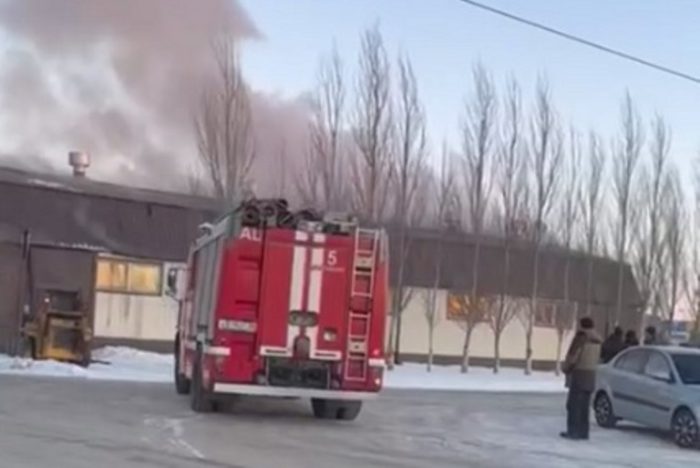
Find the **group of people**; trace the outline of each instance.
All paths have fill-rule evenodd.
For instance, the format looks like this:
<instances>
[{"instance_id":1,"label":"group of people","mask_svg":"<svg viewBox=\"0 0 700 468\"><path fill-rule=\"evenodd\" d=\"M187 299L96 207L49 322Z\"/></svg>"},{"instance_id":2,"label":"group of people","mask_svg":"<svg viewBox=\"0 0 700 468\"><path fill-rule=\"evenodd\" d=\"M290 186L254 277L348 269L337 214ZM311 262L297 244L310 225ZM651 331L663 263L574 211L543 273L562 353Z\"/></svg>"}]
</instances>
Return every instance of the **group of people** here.
<instances>
[{"instance_id":1,"label":"group of people","mask_svg":"<svg viewBox=\"0 0 700 468\"><path fill-rule=\"evenodd\" d=\"M584 317L579 320L579 329L573 339L563 364L562 369L566 376L566 384L569 390L566 404L567 416L567 430L559 435L565 438L573 440L587 440L589 437L591 396L595 388L596 368L601 361L605 363L610 361L620 352L628 347L640 345L635 332L631 330L625 333L621 327L616 327L611 335L604 342L595 330L593 318ZM644 336L644 344L657 344L657 338L656 329L651 326L646 328Z\"/></svg>"},{"instance_id":2,"label":"group of people","mask_svg":"<svg viewBox=\"0 0 700 468\"><path fill-rule=\"evenodd\" d=\"M600 360L604 363L608 363L621 351L629 347L639 345L639 340L634 330L628 330L625 334L620 326L614 328L614 332L602 343ZM657 335L655 327L650 326L645 329L644 338L644 344L650 345L657 344Z\"/></svg>"}]
</instances>

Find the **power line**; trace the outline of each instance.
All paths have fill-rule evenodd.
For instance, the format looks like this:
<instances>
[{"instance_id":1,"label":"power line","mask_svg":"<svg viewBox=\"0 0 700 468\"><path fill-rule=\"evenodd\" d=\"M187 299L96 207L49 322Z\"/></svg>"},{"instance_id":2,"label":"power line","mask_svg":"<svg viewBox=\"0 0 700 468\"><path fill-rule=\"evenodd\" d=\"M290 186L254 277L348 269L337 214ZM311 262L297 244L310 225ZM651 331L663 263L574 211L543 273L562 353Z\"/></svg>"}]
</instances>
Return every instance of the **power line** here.
<instances>
[{"instance_id":1,"label":"power line","mask_svg":"<svg viewBox=\"0 0 700 468\"><path fill-rule=\"evenodd\" d=\"M695 83L700 85L700 78L653 62L607 46L586 39L522 17L494 7L472 0L458 0L463 3L515 21L558 36L563 38L619 57L636 63Z\"/></svg>"}]
</instances>

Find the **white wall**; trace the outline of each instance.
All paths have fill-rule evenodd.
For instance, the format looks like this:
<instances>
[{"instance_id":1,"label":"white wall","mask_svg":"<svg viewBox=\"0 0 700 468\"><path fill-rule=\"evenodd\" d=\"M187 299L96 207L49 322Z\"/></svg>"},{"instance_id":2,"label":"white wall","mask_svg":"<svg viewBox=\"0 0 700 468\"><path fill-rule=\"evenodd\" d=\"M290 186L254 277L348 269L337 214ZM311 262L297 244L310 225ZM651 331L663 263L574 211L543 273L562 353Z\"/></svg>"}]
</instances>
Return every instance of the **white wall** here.
<instances>
[{"instance_id":1,"label":"white wall","mask_svg":"<svg viewBox=\"0 0 700 468\"><path fill-rule=\"evenodd\" d=\"M178 309L177 302L164 294L167 273L169 268L173 266L182 266L182 264L163 263L163 289L160 296L132 295L97 291L95 297L94 330L95 337L120 338L143 340L173 340L176 328Z\"/></svg>"},{"instance_id":2,"label":"white wall","mask_svg":"<svg viewBox=\"0 0 700 468\"><path fill-rule=\"evenodd\" d=\"M402 323L400 352L404 353L426 355L428 347L428 324L424 314L425 306L422 296L425 290L415 289L410 302L402 316ZM447 290L440 290L437 296L437 309L438 321L434 331L434 354L445 356L461 357L464 340L464 332L455 321L446 319ZM504 329L501 337L500 352L502 359L525 359L525 333L521 322L515 317ZM533 359L552 361L557 359L556 352L557 338L555 329L535 327L533 334ZM494 358L494 335L488 323L481 323L475 328L471 338L470 349L470 357ZM565 352L573 333L566 333L563 352Z\"/></svg>"}]
</instances>

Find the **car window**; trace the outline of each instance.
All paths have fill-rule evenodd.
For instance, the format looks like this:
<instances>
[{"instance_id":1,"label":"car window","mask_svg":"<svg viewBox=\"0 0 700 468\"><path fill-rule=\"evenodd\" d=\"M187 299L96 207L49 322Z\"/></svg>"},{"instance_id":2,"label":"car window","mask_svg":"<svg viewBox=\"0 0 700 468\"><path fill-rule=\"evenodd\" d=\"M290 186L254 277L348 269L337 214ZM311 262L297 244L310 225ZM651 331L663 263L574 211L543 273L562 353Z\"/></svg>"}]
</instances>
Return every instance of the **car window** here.
<instances>
[{"instance_id":1,"label":"car window","mask_svg":"<svg viewBox=\"0 0 700 468\"><path fill-rule=\"evenodd\" d=\"M652 352L649 356L646 364L644 368L644 374L649 377L660 380L670 380L672 375L669 363L665 356L658 352Z\"/></svg>"},{"instance_id":2,"label":"car window","mask_svg":"<svg viewBox=\"0 0 700 468\"><path fill-rule=\"evenodd\" d=\"M641 373L646 361L646 352L640 349L638 350L631 350L619 356L615 362L614 367L621 370L636 373Z\"/></svg>"},{"instance_id":3,"label":"car window","mask_svg":"<svg viewBox=\"0 0 700 468\"><path fill-rule=\"evenodd\" d=\"M700 385L700 355L694 354L689 354L680 353L670 355L675 365L680 378L683 383L687 385Z\"/></svg>"}]
</instances>

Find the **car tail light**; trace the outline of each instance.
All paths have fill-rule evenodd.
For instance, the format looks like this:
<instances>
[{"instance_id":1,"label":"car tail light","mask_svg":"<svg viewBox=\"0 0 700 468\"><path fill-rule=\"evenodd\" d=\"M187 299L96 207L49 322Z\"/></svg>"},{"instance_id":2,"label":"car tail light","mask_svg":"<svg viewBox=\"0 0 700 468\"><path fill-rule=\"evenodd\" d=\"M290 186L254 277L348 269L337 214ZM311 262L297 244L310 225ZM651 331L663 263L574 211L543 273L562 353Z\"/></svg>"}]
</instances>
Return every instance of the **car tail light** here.
<instances>
[{"instance_id":1,"label":"car tail light","mask_svg":"<svg viewBox=\"0 0 700 468\"><path fill-rule=\"evenodd\" d=\"M375 389L379 389L382 387L383 379L383 368L379 367L370 367L370 374L371 382Z\"/></svg>"},{"instance_id":2,"label":"car tail light","mask_svg":"<svg viewBox=\"0 0 700 468\"><path fill-rule=\"evenodd\" d=\"M255 333L257 329L257 323L248 321L225 319L219 319L218 324L218 330L251 333Z\"/></svg>"}]
</instances>

